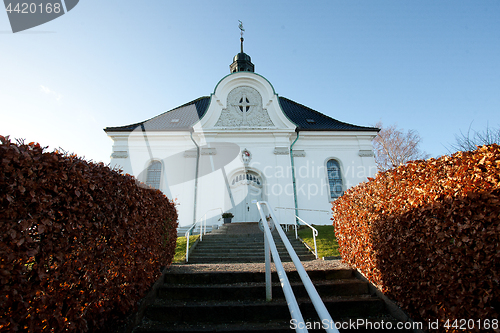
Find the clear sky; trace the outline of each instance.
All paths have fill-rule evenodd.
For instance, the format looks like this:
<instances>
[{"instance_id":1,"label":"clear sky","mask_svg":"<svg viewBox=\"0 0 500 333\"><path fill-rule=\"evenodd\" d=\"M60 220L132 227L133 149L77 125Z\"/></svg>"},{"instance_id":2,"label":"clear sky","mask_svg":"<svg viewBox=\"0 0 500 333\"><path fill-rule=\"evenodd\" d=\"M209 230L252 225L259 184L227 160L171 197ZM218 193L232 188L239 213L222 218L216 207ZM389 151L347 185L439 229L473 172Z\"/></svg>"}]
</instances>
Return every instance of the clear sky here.
<instances>
[{"instance_id":1,"label":"clear sky","mask_svg":"<svg viewBox=\"0 0 500 333\"><path fill-rule=\"evenodd\" d=\"M140 122L212 92L219 80L229 73L229 66L239 49L238 19L243 21L245 29L245 52L251 56L257 72L269 80L278 94L345 122L368 126L380 121L388 125L395 124L404 129L416 129L423 139L422 148L432 156L445 155L456 134L471 127L476 130L500 126L500 1L371 0L361 1L176 1L82 0L73 10L57 19L24 32L12 34L6 11L0 13L0 134L37 142L52 149L59 147L87 158L108 163L112 145L102 128Z\"/></svg>"}]
</instances>

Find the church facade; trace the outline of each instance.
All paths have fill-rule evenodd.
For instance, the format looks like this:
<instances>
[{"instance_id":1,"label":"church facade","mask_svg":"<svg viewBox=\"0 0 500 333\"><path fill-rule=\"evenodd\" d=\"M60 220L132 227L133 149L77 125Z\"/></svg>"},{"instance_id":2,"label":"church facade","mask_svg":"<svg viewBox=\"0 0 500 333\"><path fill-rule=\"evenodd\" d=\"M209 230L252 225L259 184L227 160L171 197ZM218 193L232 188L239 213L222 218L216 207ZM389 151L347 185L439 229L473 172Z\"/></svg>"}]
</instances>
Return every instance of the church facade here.
<instances>
[{"instance_id":1,"label":"church facade","mask_svg":"<svg viewBox=\"0 0 500 333\"><path fill-rule=\"evenodd\" d=\"M255 202L262 200L268 201L281 223L294 223L296 215L311 224L329 224L331 203L348 188L364 181L376 173L372 142L378 132L377 128L360 126L341 122L289 99L279 96L266 78L256 73L250 57L244 53L242 40L241 52L234 57L229 74L218 82L212 94L195 100L145 121L130 125L104 128L105 132L113 140L111 167L118 167L145 183L162 191L177 203L180 226L185 226L206 217L209 224L218 224L221 212L233 212L233 222L256 222L260 219Z\"/></svg>"}]
</instances>

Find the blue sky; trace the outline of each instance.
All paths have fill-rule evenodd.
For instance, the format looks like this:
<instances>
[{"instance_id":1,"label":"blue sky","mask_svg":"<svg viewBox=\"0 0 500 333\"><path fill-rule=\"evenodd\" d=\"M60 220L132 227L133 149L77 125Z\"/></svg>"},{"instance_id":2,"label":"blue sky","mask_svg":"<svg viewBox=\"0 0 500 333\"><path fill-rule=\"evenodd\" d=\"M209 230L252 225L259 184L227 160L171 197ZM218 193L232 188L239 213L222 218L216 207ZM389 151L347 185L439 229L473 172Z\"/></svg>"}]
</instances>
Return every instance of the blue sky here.
<instances>
[{"instance_id":1,"label":"blue sky","mask_svg":"<svg viewBox=\"0 0 500 333\"><path fill-rule=\"evenodd\" d=\"M145 120L197 98L211 94L219 80L229 73L229 65L239 49L238 19L243 21L245 29L245 52L251 56L257 72L270 80L278 94L310 107L339 120L359 125L373 125L377 122L417 130L423 139L422 148L432 156L446 155L455 135L471 127L476 130L500 126L500 1L387 1L180 1L152 0L148 1L82 0L73 10L57 19L24 32L12 34L6 12L0 12L0 134L37 142L52 149L59 147L87 158L108 163L112 142L103 131L103 127L124 125Z\"/></svg>"}]
</instances>

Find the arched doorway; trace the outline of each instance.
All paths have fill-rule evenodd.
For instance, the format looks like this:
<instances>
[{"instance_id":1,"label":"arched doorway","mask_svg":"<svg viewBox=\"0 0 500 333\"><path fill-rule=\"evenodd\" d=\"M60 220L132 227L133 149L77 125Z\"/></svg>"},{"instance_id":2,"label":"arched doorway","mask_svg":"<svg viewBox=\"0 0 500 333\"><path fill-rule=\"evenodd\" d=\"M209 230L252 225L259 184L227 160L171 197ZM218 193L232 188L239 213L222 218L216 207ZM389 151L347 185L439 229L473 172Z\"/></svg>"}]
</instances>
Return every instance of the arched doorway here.
<instances>
[{"instance_id":1,"label":"arched doorway","mask_svg":"<svg viewBox=\"0 0 500 333\"><path fill-rule=\"evenodd\" d=\"M259 201L262 200L263 183L261 176L256 172L248 170L241 171L236 173L231 177L230 183L230 187L235 206L233 207L232 211L234 215L233 222L259 222L260 217L255 200Z\"/></svg>"}]
</instances>

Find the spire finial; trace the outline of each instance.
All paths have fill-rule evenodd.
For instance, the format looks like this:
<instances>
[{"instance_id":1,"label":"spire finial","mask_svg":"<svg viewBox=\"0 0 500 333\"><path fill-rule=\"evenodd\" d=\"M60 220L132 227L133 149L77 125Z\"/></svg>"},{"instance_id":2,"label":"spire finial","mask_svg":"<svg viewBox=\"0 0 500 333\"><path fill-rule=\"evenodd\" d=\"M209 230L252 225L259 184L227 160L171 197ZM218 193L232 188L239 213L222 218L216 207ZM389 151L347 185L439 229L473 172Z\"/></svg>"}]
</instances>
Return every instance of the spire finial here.
<instances>
[{"instance_id":1,"label":"spire finial","mask_svg":"<svg viewBox=\"0 0 500 333\"><path fill-rule=\"evenodd\" d=\"M230 66L230 72L233 73L243 71L250 72L254 72L254 66L249 55L245 54L243 50L243 42L244 40L243 35L245 30L243 27L243 22L239 20L239 27L241 35L240 42L241 40L241 52L234 56L233 61L233 62Z\"/></svg>"},{"instance_id":2,"label":"spire finial","mask_svg":"<svg viewBox=\"0 0 500 333\"><path fill-rule=\"evenodd\" d=\"M245 29L244 30L242 21L238 20L239 22L239 26L238 26L240 30L241 38L240 37L241 45L241 53L243 53L243 43L244 39L243 36Z\"/></svg>"}]
</instances>

